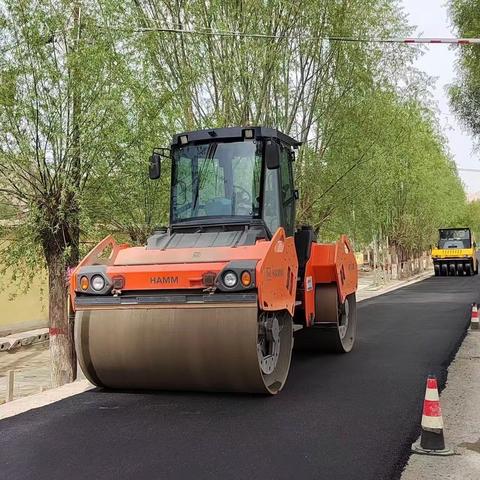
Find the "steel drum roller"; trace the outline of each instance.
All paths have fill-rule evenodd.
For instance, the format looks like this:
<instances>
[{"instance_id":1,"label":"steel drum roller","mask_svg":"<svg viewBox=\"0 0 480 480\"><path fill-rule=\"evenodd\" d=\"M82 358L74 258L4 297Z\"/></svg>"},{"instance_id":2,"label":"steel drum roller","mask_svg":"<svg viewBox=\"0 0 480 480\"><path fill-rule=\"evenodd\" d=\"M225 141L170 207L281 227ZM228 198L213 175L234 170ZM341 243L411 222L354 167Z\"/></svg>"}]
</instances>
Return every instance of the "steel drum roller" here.
<instances>
[{"instance_id":1,"label":"steel drum roller","mask_svg":"<svg viewBox=\"0 0 480 480\"><path fill-rule=\"evenodd\" d=\"M272 359L268 365L262 358L260 345L264 345L266 335L259 335L266 323L259 322L257 305L230 304L218 306L170 306L166 308L131 308L77 311L75 321L75 343L80 365L87 378L96 385L110 388L221 391L264 393L276 393L282 388L289 370L292 345L292 321L288 315L269 317L269 324L276 321L275 333L275 367L272 372Z\"/></svg>"}]
</instances>

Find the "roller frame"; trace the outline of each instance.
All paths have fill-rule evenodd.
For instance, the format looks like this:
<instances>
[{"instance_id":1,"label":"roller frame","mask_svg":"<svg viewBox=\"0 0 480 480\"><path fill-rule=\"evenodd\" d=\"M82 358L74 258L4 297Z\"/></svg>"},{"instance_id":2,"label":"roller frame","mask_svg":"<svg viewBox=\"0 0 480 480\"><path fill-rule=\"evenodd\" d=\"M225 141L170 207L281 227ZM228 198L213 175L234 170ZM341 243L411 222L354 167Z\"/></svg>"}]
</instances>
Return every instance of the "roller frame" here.
<instances>
[{"instance_id":1,"label":"roller frame","mask_svg":"<svg viewBox=\"0 0 480 480\"><path fill-rule=\"evenodd\" d=\"M175 251L177 262L186 254L184 263L163 264L163 257L168 258L168 252L146 252L116 244L110 236L100 243L82 262L72 276L71 289L72 303L76 311L75 340L80 365L86 376L96 385L116 389L146 389L224 391L275 394L283 388L289 369L293 344L293 314L305 325L304 332L323 336L317 343L326 349L349 351L352 346L338 348L338 335L333 331L338 322L338 309L329 310L327 299L315 298L315 291L323 285L341 305L356 291L358 279L355 258L349 240L343 236L335 244L312 244L312 253L306 265L299 302L297 292L298 263L292 236L288 238L280 227L269 242L262 242L248 249L228 249L202 252L205 263L188 263L192 251ZM229 265L225 257L234 255L239 266L245 257L251 263L256 258L256 290L243 292L219 293L198 290L199 272L220 272ZM262 374L258 352L259 318L263 312L275 314L287 319L281 331L281 351L276 370L270 375ZM128 278L130 271L134 272L135 284L118 294L77 296L77 285L82 271L95 272L95 264L111 280L120 274ZM175 272L180 266L183 284L197 287L186 290L174 290L161 283L149 284L149 279ZM140 264L139 255L156 257L156 263ZM131 267L127 263L130 254L136 256ZM112 251L108 257L101 253L106 249ZM218 297L227 300L219 304L214 300ZM258 299L252 302L252 295L258 292ZM182 297L182 303L175 303Z\"/></svg>"}]
</instances>

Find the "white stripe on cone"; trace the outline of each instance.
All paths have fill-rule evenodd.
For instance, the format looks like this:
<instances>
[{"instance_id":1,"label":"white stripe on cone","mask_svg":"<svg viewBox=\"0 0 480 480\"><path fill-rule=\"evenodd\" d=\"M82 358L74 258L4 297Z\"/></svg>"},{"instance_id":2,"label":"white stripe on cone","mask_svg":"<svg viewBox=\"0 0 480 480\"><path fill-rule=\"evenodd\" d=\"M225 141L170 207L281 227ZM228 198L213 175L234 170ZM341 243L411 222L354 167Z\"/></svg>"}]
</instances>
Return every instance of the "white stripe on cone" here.
<instances>
[{"instance_id":1,"label":"white stripe on cone","mask_svg":"<svg viewBox=\"0 0 480 480\"><path fill-rule=\"evenodd\" d=\"M439 401L439 397L438 390L436 389L431 388L427 388L426 391L425 396L425 400L434 401Z\"/></svg>"},{"instance_id":2,"label":"white stripe on cone","mask_svg":"<svg viewBox=\"0 0 480 480\"><path fill-rule=\"evenodd\" d=\"M480 324L479 320L479 316L477 304L473 304L472 306L471 319L471 328L474 329L479 329Z\"/></svg>"},{"instance_id":3,"label":"white stripe on cone","mask_svg":"<svg viewBox=\"0 0 480 480\"><path fill-rule=\"evenodd\" d=\"M442 429L444 428L443 421L443 416L435 417L422 415L422 418L421 425L423 429Z\"/></svg>"}]
</instances>

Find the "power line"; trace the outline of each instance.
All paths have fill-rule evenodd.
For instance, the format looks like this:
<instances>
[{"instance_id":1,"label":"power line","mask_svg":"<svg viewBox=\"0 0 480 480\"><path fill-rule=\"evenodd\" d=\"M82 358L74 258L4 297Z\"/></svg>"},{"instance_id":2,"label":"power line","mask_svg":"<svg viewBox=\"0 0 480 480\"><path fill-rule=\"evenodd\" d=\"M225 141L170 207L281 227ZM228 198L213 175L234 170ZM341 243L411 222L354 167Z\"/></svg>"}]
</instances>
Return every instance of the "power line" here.
<instances>
[{"instance_id":1,"label":"power line","mask_svg":"<svg viewBox=\"0 0 480 480\"><path fill-rule=\"evenodd\" d=\"M220 37L245 38L279 40L309 40L314 39L332 42L359 43L396 44L446 44L462 46L467 45L480 45L480 38L416 37L357 37L329 35L324 36L320 35L293 34L269 34L250 32L246 32L223 30L216 30L206 27L201 27L189 29L181 28L174 26L137 27L97 25L97 28L102 30L125 31L133 33L165 33ZM10 45L0 53L5 53L13 49L16 45Z\"/></svg>"},{"instance_id":2,"label":"power line","mask_svg":"<svg viewBox=\"0 0 480 480\"><path fill-rule=\"evenodd\" d=\"M166 26L133 28L121 27L101 26L100 28L115 30L124 30L139 33L147 33L152 32L196 35L226 37L237 37L280 40L285 39L289 40L300 39L315 39L338 42L378 43L417 44L440 44L471 45L480 44L480 38L474 38L410 37L393 37L389 38L373 37L326 36L310 36L303 34L294 35L290 34L269 34L222 30L215 30L204 27L200 29L188 29Z\"/></svg>"}]
</instances>

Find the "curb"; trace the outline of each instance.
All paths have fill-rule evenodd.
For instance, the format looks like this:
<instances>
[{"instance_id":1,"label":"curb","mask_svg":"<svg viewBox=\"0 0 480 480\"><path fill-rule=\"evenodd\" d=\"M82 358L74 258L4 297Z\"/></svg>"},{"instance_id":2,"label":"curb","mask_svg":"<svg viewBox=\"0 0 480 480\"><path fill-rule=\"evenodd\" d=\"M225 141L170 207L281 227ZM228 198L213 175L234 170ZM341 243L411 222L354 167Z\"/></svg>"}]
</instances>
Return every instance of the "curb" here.
<instances>
[{"instance_id":1,"label":"curb","mask_svg":"<svg viewBox=\"0 0 480 480\"><path fill-rule=\"evenodd\" d=\"M365 288L358 291L357 296L360 297L365 291L365 297L358 300L358 301L362 301L382 295L396 290L404 287L421 281L434 276L433 272L428 271L405 280L393 285L386 286L377 290L368 290Z\"/></svg>"},{"instance_id":2,"label":"curb","mask_svg":"<svg viewBox=\"0 0 480 480\"><path fill-rule=\"evenodd\" d=\"M24 346L47 341L49 338L49 328L42 328L19 333L12 334L4 337L0 337L0 351L10 351L18 348Z\"/></svg>"},{"instance_id":3,"label":"curb","mask_svg":"<svg viewBox=\"0 0 480 480\"><path fill-rule=\"evenodd\" d=\"M88 380L83 379L81 380L77 380L71 383L63 385L63 386L25 397L0 405L0 420L8 418L28 411L34 409L42 407L69 397L75 395L82 393L95 388Z\"/></svg>"}]
</instances>

